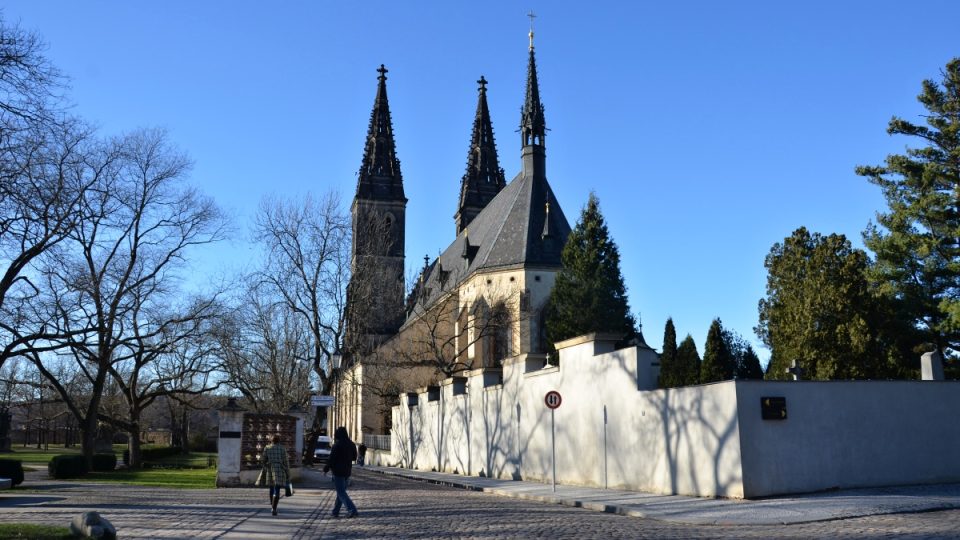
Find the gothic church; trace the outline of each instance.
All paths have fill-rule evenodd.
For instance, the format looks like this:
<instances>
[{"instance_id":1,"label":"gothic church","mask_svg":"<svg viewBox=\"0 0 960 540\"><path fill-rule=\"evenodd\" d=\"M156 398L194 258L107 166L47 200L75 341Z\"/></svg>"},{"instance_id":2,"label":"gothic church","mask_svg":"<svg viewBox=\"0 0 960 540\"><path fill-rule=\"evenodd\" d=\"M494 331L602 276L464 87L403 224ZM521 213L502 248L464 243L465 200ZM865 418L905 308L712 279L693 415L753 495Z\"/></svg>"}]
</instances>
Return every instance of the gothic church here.
<instances>
[{"instance_id":1,"label":"gothic church","mask_svg":"<svg viewBox=\"0 0 960 540\"><path fill-rule=\"evenodd\" d=\"M389 414L399 394L480 370L495 384L505 362L548 363L543 326L543 312L560 264L560 254L571 228L546 178L546 122L540 96L531 30L525 98L520 119L520 171L508 184L498 156L486 96L486 81L482 76L466 166L455 216L456 239L433 261L427 259L408 295L404 293L404 236L406 201L387 97L386 68L379 67L378 85L351 212L353 230L352 277L348 293L347 329L344 344L344 365L337 378L334 421L347 427L355 441L366 435L387 434L391 424Z\"/></svg>"}]
</instances>

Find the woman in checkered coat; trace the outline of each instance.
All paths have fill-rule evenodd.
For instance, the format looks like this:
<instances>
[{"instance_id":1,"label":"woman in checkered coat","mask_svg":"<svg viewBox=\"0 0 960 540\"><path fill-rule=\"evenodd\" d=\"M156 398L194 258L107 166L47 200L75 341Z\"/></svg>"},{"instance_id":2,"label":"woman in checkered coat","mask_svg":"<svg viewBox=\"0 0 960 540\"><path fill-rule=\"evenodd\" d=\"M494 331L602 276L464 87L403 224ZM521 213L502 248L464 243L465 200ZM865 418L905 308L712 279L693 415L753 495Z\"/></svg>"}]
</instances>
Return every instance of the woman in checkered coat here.
<instances>
[{"instance_id":1,"label":"woman in checkered coat","mask_svg":"<svg viewBox=\"0 0 960 540\"><path fill-rule=\"evenodd\" d=\"M280 435L274 435L271 444L266 447L261 455L260 461L262 468L261 475L265 484L270 488L270 499L273 515L277 515L277 508L281 492L287 485L290 477L287 451L280 443L281 439Z\"/></svg>"}]
</instances>

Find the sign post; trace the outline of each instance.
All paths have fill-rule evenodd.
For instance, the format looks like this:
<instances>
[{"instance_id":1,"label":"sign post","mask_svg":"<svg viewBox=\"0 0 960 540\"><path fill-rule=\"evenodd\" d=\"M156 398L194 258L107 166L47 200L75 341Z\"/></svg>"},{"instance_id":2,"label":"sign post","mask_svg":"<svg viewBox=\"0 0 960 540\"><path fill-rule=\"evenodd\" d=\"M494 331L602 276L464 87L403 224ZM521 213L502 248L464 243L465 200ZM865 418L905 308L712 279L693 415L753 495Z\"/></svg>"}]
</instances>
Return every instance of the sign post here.
<instances>
[{"instance_id":1,"label":"sign post","mask_svg":"<svg viewBox=\"0 0 960 540\"><path fill-rule=\"evenodd\" d=\"M555 409L559 407L562 402L562 398L559 392L551 390L545 396L544 400L546 405L551 411L551 435L552 457L552 491L556 493L556 456L555 433Z\"/></svg>"}]
</instances>

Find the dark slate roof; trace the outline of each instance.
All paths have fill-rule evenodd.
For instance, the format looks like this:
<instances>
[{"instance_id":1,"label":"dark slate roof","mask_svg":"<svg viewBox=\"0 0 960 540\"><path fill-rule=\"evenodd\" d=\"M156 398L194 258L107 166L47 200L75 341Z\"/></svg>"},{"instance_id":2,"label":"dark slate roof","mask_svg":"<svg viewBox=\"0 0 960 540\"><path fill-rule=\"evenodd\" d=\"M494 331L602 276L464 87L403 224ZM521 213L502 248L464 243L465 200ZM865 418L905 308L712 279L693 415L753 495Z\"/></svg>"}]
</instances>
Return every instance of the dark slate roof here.
<instances>
[{"instance_id":1,"label":"dark slate roof","mask_svg":"<svg viewBox=\"0 0 960 540\"><path fill-rule=\"evenodd\" d=\"M408 302L408 312L425 289L432 297L439 291L450 291L467 277L478 271L514 267L543 267L559 269L561 251L570 232L570 226L546 179L526 176L521 173L500 192L440 256L424 268L422 280L414 289ZM427 297L427 306L436 299ZM543 238L545 227L549 235Z\"/></svg>"}]
</instances>

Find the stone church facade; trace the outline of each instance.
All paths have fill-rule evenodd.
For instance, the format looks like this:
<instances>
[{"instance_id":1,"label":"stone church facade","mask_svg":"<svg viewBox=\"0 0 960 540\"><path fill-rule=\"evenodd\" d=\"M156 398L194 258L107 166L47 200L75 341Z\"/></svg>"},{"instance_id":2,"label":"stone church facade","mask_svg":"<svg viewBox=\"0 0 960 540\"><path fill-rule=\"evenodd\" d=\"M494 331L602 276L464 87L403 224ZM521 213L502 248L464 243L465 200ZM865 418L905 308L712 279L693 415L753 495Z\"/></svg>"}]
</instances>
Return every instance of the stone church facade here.
<instances>
[{"instance_id":1,"label":"stone church facade","mask_svg":"<svg viewBox=\"0 0 960 540\"><path fill-rule=\"evenodd\" d=\"M546 177L546 123L540 93L531 31L526 89L520 124L520 172L508 183L497 152L487 101L486 79L480 77L476 113L472 128L466 171L462 178L458 207L454 217L456 237L436 259L427 258L408 294L404 282L405 213L406 205L400 162L397 158L387 95L387 70L382 66L351 212L353 229L352 276L349 290L343 366L336 375L332 393L337 396L333 422L345 426L356 441L367 435L387 434L390 430L392 409L403 393L480 373L494 381L502 376L503 361L509 359L542 365L549 361L543 328L543 315L570 226Z\"/></svg>"}]
</instances>

